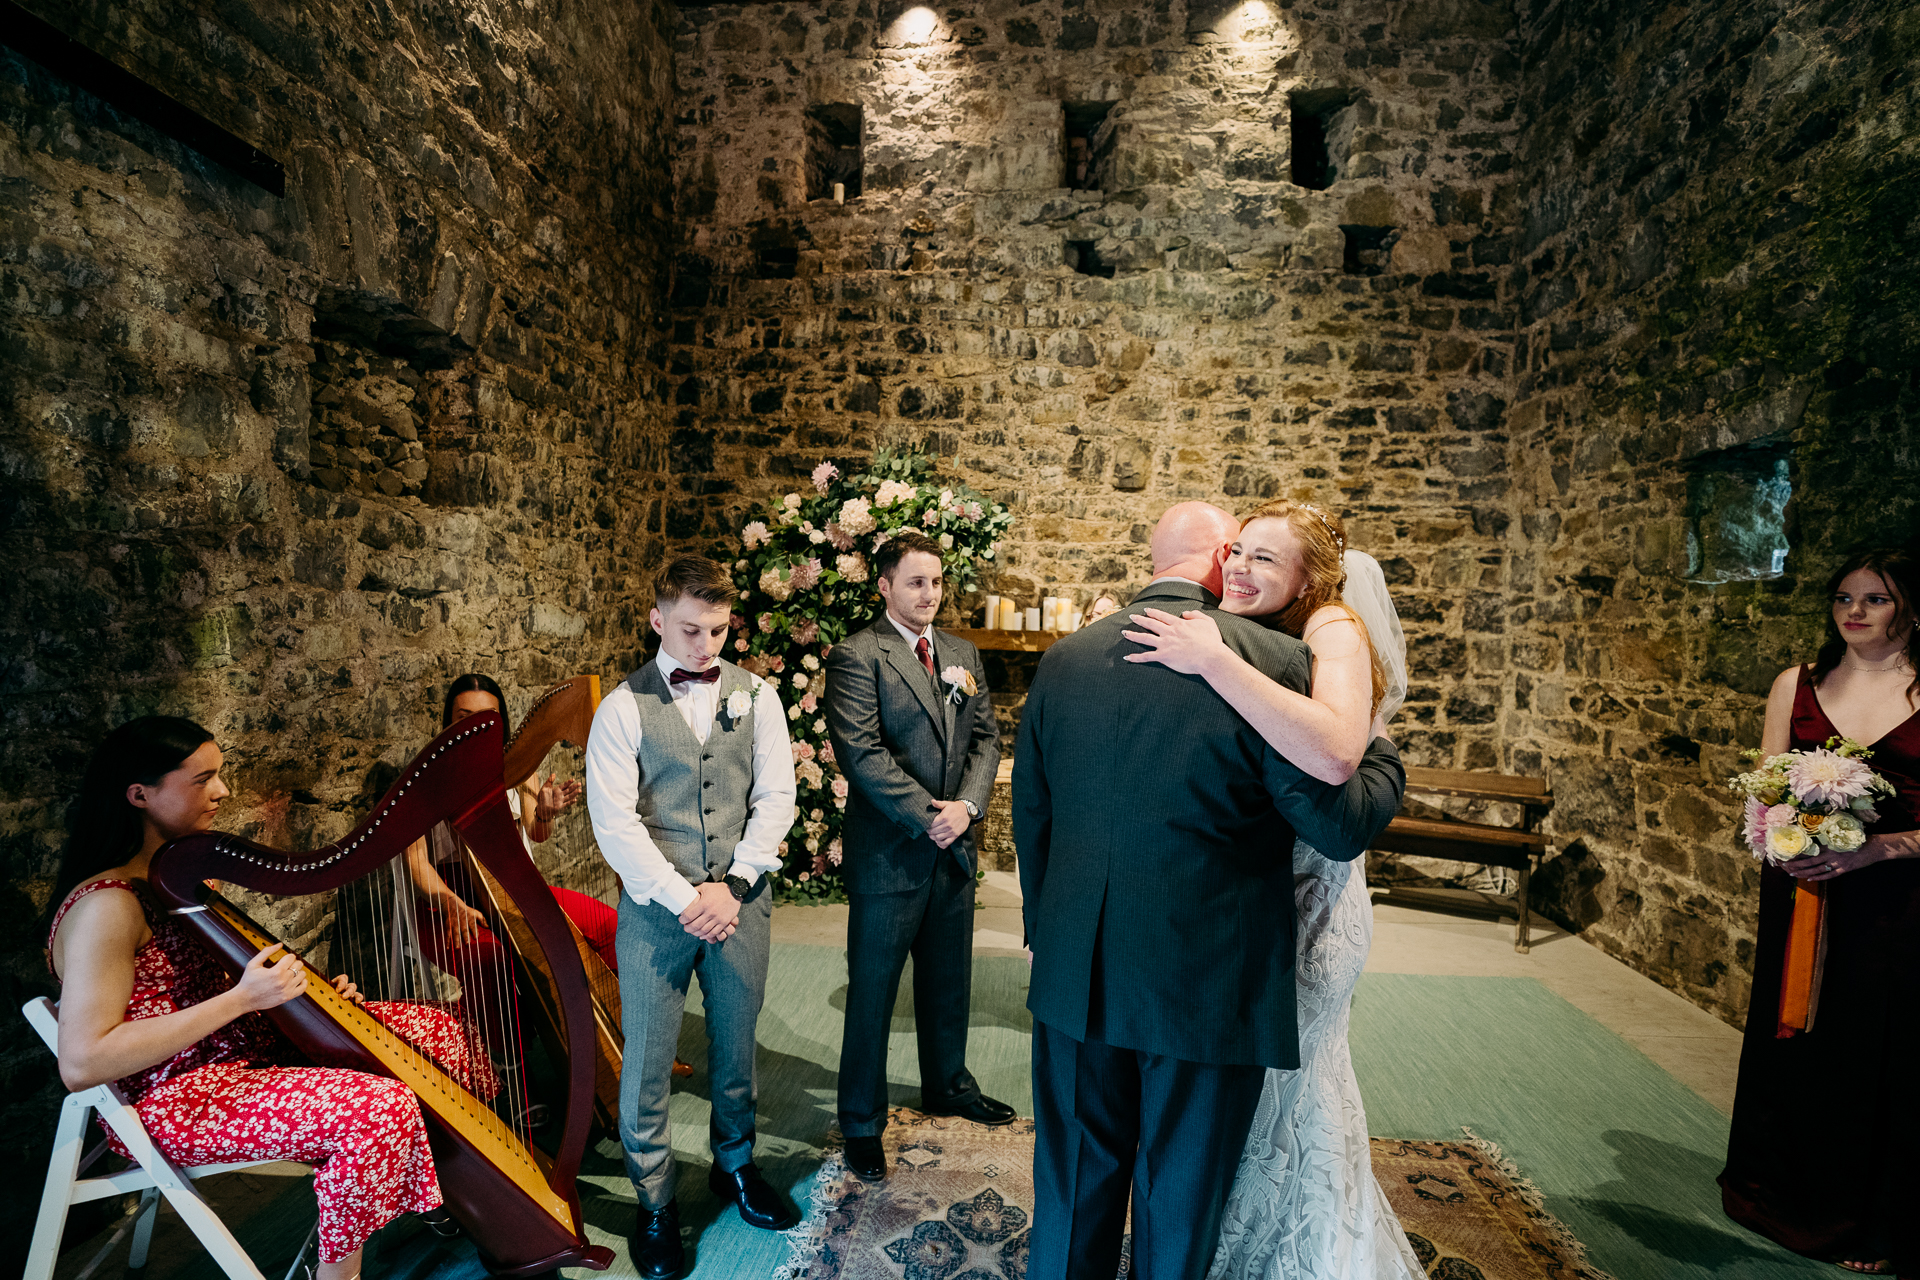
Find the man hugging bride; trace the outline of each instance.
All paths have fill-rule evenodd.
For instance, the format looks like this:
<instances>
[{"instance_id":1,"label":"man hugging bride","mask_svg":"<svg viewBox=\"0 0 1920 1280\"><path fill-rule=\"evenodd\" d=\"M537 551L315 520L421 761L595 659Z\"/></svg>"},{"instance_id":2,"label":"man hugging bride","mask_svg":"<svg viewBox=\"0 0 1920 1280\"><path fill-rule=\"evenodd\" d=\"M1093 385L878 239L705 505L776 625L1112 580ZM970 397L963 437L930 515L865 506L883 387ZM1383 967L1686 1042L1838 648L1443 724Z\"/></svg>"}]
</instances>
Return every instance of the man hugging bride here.
<instances>
[{"instance_id":1,"label":"man hugging bride","mask_svg":"<svg viewBox=\"0 0 1920 1280\"><path fill-rule=\"evenodd\" d=\"M1365 1120L1347 1044L1350 1001L1370 945L1372 913L1358 857L1397 810L1405 776L1384 727L1405 697L1404 641L1377 563L1349 549L1338 517L1310 504L1280 501L1258 508L1241 523L1212 505L1186 502L1165 512L1152 537L1154 581L1129 606L1054 645L1043 658L1023 713L1014 774L1014 822L1033 972L1036 1209L1028 1274L1034 1278L1115 1276L1131 1199L1133 1274L1147 1279L1411 1280L1423 1273L1371 1173Z\"/></svg>"}]
</instances>

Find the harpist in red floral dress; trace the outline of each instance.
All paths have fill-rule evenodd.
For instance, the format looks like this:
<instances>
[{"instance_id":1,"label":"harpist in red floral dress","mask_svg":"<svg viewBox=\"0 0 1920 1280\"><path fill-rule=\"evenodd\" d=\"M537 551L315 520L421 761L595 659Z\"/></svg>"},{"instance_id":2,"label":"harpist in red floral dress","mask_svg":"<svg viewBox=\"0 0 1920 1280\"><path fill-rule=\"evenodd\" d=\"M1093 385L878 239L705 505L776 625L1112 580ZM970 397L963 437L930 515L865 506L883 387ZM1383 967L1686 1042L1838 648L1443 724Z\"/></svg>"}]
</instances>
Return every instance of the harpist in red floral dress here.
<instances>
[{"instance_id":1,"label":"harpist in red floral dress","mask_svg":"<svg viewBox=\"0 0 1920 1280\"><path fill-rule=\"evenodd\" d=\"M61 883L78 882L60 905L50 928L49 961L61 981L60 1076L71 1090L117 1080L161 1151L180 1164L199 1164L249 1159L288 1159L316 1165L321 1280L347 1280L359 1272L361 1247L373 1231L403 1212L445 1216L419 1103L405 1084L381 1076L308 1066L262 1014L304 990L302 965L276 963L278 947L257 954L237 982L230 982L211 954L159 908L144 884L148 861L165 841L208 829L227 788L218 776L222 753L205 731L183 719L144 716L110 733L89 763ZM462 1063L475 1063L479 1078L462 1081L487 1096L499 1088L484 1053L473 1054L468 1030L440 1010L418 1005L370 1004L369 1010L460 1075ZM334 984L354 995L344 976Z\"/></svg>"}]
</instances>

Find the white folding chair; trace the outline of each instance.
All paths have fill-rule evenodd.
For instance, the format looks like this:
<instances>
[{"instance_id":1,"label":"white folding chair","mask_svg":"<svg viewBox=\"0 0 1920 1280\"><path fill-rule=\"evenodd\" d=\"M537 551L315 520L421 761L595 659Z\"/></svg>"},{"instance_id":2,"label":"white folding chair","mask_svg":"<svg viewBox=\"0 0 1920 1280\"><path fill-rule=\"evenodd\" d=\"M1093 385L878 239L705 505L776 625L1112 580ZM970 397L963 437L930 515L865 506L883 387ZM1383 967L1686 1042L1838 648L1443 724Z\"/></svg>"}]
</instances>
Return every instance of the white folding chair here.
<instances>
[{"instance_id":1,"label":"white folding chair","mask_svg":"<svg viewBox=\"0 0 1920 1280\"><path fill-rule=\"evenodd\" d=\"M191 1182L211 1174L245 1169L278 1161L252 1160L181 1168L158 1151L135 1111L112 1082L69 1094L63 1103L39 1213L24 1274L26 1280L51 1280L69 1210L73 1205L140 1191L140 1205L73 1280L87 1280L130 1230L134 1235L127 1266L132 1270L145 1266L160 1197L164 1196L231 1280L265 1280L261 1272ZM83 1178L82 1174L109 1148L104 1138L87 1152L88 1114L97 1110L135 1159L136 1166L114 1174ZM27 1001L22 1013L57 1057L58 1027L54 1002L43 997ZM317 1222L286 1275L292 1280L317 1232Z\"/></svg>"}]
</instances>

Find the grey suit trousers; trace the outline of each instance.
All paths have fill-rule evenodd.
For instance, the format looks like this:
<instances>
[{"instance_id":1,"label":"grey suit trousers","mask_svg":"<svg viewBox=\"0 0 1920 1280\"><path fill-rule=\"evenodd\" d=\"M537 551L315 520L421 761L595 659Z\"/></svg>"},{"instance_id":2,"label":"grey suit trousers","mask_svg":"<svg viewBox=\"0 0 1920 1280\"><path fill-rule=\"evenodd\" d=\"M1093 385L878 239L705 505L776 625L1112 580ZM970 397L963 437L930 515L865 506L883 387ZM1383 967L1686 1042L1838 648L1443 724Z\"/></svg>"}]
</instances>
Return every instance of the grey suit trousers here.
<instances>
[{"instance_id":1,"label":"grey suit trousers","mask_svg":"<svg viewBox=\"0 0 1920 1280\"><path fill-rule=\"evenodd\" d=\"M729 1172L752 1161L756 1108L755 1045L757 1018L764 999L770 939L771 895L763 877L742 904L736 932L723 943L704 943L686 932L673 912L656 902L643 906L621 895L616 938L625 1053L621 1078L619 1128L627 1169L643 1207L658 1211L674 1198L675 1174L668 1125L672 1067L691 977L698 973L704 1006L713 1115L711 1133L715 1164Z\"/></svg>"},{"instance_id":2,"label":"grey suit trousers","mask_svg":"<svg viewBox=\"0 0 1920 1280\"><path fill-rule=\"evenodd\" d=\"M967 1103L979 1096L978 1084L966 1067L976 883L956 857L943 855L922 887L897 893L849 893L848 937L849 978L838 1086L838 1113L842 1132L849 1137L877 1137L885 1128L888 1105L887 1059L893 1010L907 956L914 961L913 1014L916 1026L923 1105L942 1109Z\"/></svg>"}]
</instances>

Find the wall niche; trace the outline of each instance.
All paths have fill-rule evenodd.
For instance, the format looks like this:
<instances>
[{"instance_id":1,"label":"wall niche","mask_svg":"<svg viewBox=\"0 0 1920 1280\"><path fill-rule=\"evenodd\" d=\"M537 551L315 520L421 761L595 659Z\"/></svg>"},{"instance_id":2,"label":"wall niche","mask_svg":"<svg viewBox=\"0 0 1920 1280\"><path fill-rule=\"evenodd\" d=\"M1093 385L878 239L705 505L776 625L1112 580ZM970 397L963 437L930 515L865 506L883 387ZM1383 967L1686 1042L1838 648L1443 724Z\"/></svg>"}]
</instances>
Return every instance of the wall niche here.
<instances>
[{"instance_id":1,"label":"wall niche","mask_svg":"<svg viewBox=\"0 0 1920 1280\"><path fill-rule=\"evenodd\" d=\"M1064 187L1075 190L1105 191L1112 176L1114 142L1118 124L1112 118L1113 101L1067 101L1062 103L1063 127Z\"/></svg>"},{"instance_id":2,"label":"wall niche","mask_svg":"<svg viewBox=\"0 0 1920 1280\"><path fill-rule=\"evenodd\" d=\"M1293 184L1313 190L1327 190L1347 169L1357 118L1358 95L1351 89L1338 87L1293 91L1288 94L1291 150L1290 174Z\"/></svg>"},{"instance_id":3,"label":"wall niche","mask_svg":"<svg viewBox=\"0 0 1920 1280\"><path fill-rule=\"evenodd\" d=\"M1789 548L1784 511L1791 496L1791 446L1785 442L1712 452L1691 462L1687 475L1687 526L1688 580L1704 584L1773 578L1784 574Z\"/></svg>"},{"instance_id":4,"label":"wall niche","mask_svg":"<svg viewBox=\"0 0 1920 1280\"><path fill-rule=\"evenodd\" d=\"M836 183L843 186L845 199L853 199L862 193L863 163L863 112L859 104L825 103L809 106L805 114L805 175L808 200L832 199Z\"/></svg>"},{"instance_id":5,"label":"wall niche","mask_svg":"<svg viewBox=\"0 0 1920 1280\"><path fill-rule=\"evenodd\" d=\"M312 413L308 434L312 483L329 491L379 494L391 498L422 495L430 488L428 429L465 397L448 393L458 388L459 341L393 301L347 290L326 290L316 305L312 334L315 359L310 371Z\"/></svg>"}]
</instances>

